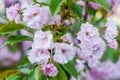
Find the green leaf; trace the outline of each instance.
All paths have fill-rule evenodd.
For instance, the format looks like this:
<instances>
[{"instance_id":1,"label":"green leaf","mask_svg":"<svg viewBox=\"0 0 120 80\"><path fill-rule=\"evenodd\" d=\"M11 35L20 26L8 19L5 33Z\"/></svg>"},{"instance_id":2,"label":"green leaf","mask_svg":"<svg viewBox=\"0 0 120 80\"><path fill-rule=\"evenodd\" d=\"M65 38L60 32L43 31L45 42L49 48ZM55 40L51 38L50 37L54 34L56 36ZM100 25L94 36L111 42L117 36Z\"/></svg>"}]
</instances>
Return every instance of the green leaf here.
<instances>
[{"instance_id":1,"label":"green leaf","mask_svg":"<svg viewBox=\"0 0 120 80\"><path fill-rule=\"evenodd\" d=\"M21 68L17 70L25 74L30 74L30 70L27 68Z\"/></svg>"},{"instance_id":2,"label":"green leaf","mask_svg":"<svg viewBox=\"0 0 120 80\"><path fill-rule=\"evenodd\" d=\"M49 4L51 0L46 0L46 4L47 2Z\"/></svg>"},{"instance_id":3,"label":"green leaf","mask_svg":"<svg viewBox=\"0 0 120 80\"><path fill-rule=\"evenodd\" d=\"M39 77L40 75L39 80L47 80L47 77L43 74L42 70L39 75Z\"/></svg>"},{"instance_id":4,"label":"green leaf","mask_svg":"<svg viewBox=\"0 0 120 80\"><path fill-rule=\"evenodd\" d=\"M35 80L47 80L46 76L45 76L41 70L41 67L39 66L35 68L35 73L34 74Z\"/></svg>"},{"instance_id":5,"label":"green leaf","mask_svg":"<svg viewBox=\"0 0 120 80\"><path fill-rule=\"evenodd\" d=\"M70 60L67 64L63 64L62 66L69 74L77 79L78 79L78 74L76 69L74 65Z\"/></svg>"},{"instance_id":6,"label":"green leaf","mask_svg":"<svg viewBox=\"0 0 120 80\"><path fill-rule=\"evenodd\" d=\"M32 69L28 78L28 80L35 80L34 73L35 72L34 69Z\"/></svg>"},{"instance_id":7,"label":"green leaf","mask_svg":"<svg viewBox=\"0 0 120 80\"><path fill-rule=\"evenodd\" d=\"M51 29L51 25L46 25L41 29L44 31L50 30Z\"/></svg>"},{"instance_id":8,"label":"green leaf","mask_svg":"<svg viewBox=\"0 0 120 80\"><path fill-rule=\"evenodd\" d=\"M120 47L120 38L119 34L116 38L118 43L118 47ZM120 50L120 49L119 48L119 50Z\"/></svg>"},{"instance_id":9,"label":"green leaf","mask_svg":"<svg viewBox=\"0 0 120 80\"><path fill-rule=\"evenodd\" d=\"M108 56L105 52L102 56L103 57L99 60L102 62L106 61Z\"/></svg>"},{"instance_id":10,"label":"green leaf","mask_svg":"<svg viewBox=\"0 0 120 80\"><path fill-rule=\"evenodd\" d=\"M11 45L24 41L32 41L32 38L28 36L24 35L14 35L10 37L9 37L5 43L7 45Z\"/></svg>"},{"instance_id":11,"label":"green leaf","mask_svg":"<svg viewBox=\"0 0 120 80\"><path fill-rule=\"evenodd\" d=\"M75 34L79 32L81 24L80 20L78 20L71 26L70 27L70 28L72 32L70 32Z\"/></svg>"},{"instance_id":12,"label":"green leaf","mask_svg":"<svg viewBox=\"0 0 120 80\"><path fill-rule=\"evenodd\" d=\"M69 30L67 26L65 27L64 27L60 30L58 31L62 33L61 36L62 36L68 32Z\"/></svg>"},{"instance_id":13,"label":"green leaf","mask_svg":"<svg viewBox=\"0 0 120 80\"><path fill-rule=\"evenodd\" d=\"M34 74L35 80L39 80L40 68L40 66L39 66L35 68L35 73Z\"/></svg>"},{"instance_id":14,"label":"green leaf","mask_svg":"<svg viewBox=\"0 0 120 80\"><path fill-rule=\"evenodd\" d=\"M108 4L107 0L95 0L95 1L103 6L103 8L107 10L108 12L110 8L109 2Z\"/></svg>"},{"instance_id":15,"label":"green leaf","mask_svg":"<svg viewBox=\"0 0 120 80\"><path fill-rule=\"evenodd\" d=\"M52 16L54 16L59 12L60 8L61 5L63 0L51 0L50 3L50 9Z\"/></svg>"},{"instance_id":16,"label":"green leaf","mask_svg":"<svg viewBox=\"0 0 120 80\"><path fill-rule=\"evenodd\" d=\"M52 80L67 80L67 78L66 74L59 64L55 63L54 64L56 67L58 71L58 72L57 76L51 79Z\"/></svg>"},{"instance_id":17,"label":"green leaf","mask_svg":"<svg viewBox=\"0 0 120 80\"><path fill-rule=\"evenodd\" d=\"M0 79L1 79L5 78L8 74L15 73L17 71L15 70L7 70L4 72L0 73Z\"/></svg>"},{"instance_id":18,"label":"green leaf","mask_svg":"<svg viewBox=\"0 0 120 80\"><path fill-rule=\"evenodd\" d=\"M71 8L79 17L81 20L82 16L82 9L80 5L73 3L72 2Z\"/></svg>"},{"instance_id":19,"label":"green leaf","mask_svg":"<svg viewBox=\"0 0 120 80\"><path fill-rule=\"evenodd\" d=\"M33 64L30 70L31 70L30 73L29 77L28 75L28 80L35 80L35 75L34 77L35 73L35 69L38 65L36 64L37 63Z\"/></svg>"},{"instance_id":20,"label":"green leaf","mask_svg":"<svg viewBox=\"0 0 120 80\"><path fill-rule=\"evenodd\" d=\"M20 65L17 67L20 68L25 67L30 64L30 61L29 61L27 56L25 56L22 61Z\"/></svg>"},{"instance_id":21,"label":"green leaf","mask_svg":"<svg viewBox=\"0 0 120 80\"><path fill-rule=\"evenodd\" d=\"M116 62L117 62L119 58L119 54L116 53L118 53L117 50L113 50L112 48L108 47L107 50L107 54L110 60L115 63Z\"/></svg>"},{"instance_id":22,"label":"green leaf","mask_svg":"<svg viewBox=\"0 0 120 80\"><path fill-rule=\"evenodd\" d=\"M91 15L95 15L96 11L92 8L90 6L86 6L86 12Z\"/></svg>"},{"instance_id":23,"label":"green leaf","mask_svg":"<svg viewBox=\"0 0 120 80\"><path fill-rule=\"evenodd\" d=\"M11 77L13 78L9 78L6 80L21 80L21 77L17 75L15 76Z\"/></svg>"},{"instance_id":24,"label":"green leaf","mask_svg":"<svg viewBox=\"0 0 120 80\"><path fill-rule=\"evenodd\" d=\"M52 31L54 32L52 32L53 36L53 40L54 42L58 41L61 37L61 36L65 35L68 31L68 27L66 26L67 27L63 27L57 30L57 32Z\"/></svg>"},{"instance_id":25,"label":"green leaf","mask_svg":"<svg viewBox=\"0 0 120 80\"><path fill-rule=\"evenodd\" d=\"M25 27L21 24L9 23L7 24L3 24L5 25L0 26L0 34L3 34L1 35L12 33L19 30L24 28Z\"/></svg>"},{"instance_id":26,"label":"green leaf","mask_svg":"<svg viewBox=\"0 0 120 80\"><path fill-rule=\"evenodd\" d=\"M72 4L72 0L63 0L65 5L70 6Z\"/></svg>"}]
</instances>

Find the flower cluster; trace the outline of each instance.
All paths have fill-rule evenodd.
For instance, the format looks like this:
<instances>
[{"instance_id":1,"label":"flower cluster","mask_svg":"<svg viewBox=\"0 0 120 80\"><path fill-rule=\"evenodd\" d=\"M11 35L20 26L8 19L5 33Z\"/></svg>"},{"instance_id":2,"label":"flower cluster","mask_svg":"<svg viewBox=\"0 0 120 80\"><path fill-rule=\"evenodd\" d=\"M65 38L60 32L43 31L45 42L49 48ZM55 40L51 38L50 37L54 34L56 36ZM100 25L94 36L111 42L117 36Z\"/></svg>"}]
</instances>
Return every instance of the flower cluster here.
<instances>
[{"instance_id":1,"label":"flower cluster","mask_svg":"<svg viewBox=\"0 0 120 80\"><path fill-rule=\"evenodd\" d=\"M12 6L6 9L7 17L10 21L15 21L17 23L21 23L21 17L19 13L20 8L19 4L15 4L17 5L12 5Z\"/></svg>"},{"instance_id":2,"label":"flower cluster","mask_svg":"<svg viewBox=\"0 0 120 80\"><path fill-rule=\"evenodd\" d=\"M61 19L59 15L57 15L54 17L51 16L50 11L48 6L38 7L40 6L36 5L34 6L30 6L26 8L23 12L23 22L24 20L27 24L29 26L34 29L38 29L38 30L42 28L44 28L42 27L46 24L55 24L55 23L59 24L60 23L60 19Z\"/></svg>"},{"instance_id":3,"label":"flower cluster","mask_svg":"<svg viewBox=\"0 0 120 80\"><path fill-rule=\"evenodd\" d=\"M105 34L104 37L107 42L108 46L114 49L117 49L118 45L116 39L115 39L118 34L117 28L117 24L110 18L108 18L107 22L105 26L106 26Z\"/></svg>"},{"instance_id":4,"label":"flower cluster","mask_svg":"<svg viewBox=\"0 0 120 80\"><path fill-rule=\"evenodd\" d=\"M44 31L36 31L34 37L33 41L32 48L28 54L28 57L31 63L35 63L43 65L43 69L43 70L47 70L48 69L44 69L44 67L46 67L51 60L52 60L61 64L64 64L73 59L75 55L75 51L73 46L66 43L54 43L52 39L53 37L50 31L42 32ZM51 75L52 78L54 75ZM53 54L54 52L54 56ZM48 76L50 76L49 74ZM46 74L47 76L47 73Z\"/></svg>"},{"instance_id":5,"label":"flower cluster","mask_svg":"<svg viewBox=\"0 0 120 80\"><path fill-rule=\"evenodd\" d=\"M33 6L32 4L25 7L26 8L21 8L20 4L16 4L14 5L13 5L10 7L6 9L7 17L10 21L13 21L18 24L22 22L21 21L25 22L27 25L28 26L33 29L37 30L41 30L40 29L44 27L42 26L49 24L49 25L56 24L54 23L60 24L61 16L59 15L55 15L57 16L52 17L48 6L39 7L39 5L35 5ZM22 21L21 19L22 16Z\"/></svg>"},{"instance_id":6,"label":"flower cluster","mask_svg":"<svg viewBox=\"0 0 120 80\"><path fill-rule=\"evenodd\" d=\"M50 48L52 41L52 34L48 31L46 32L38 31L35 33L34 40L34 41L32 45L32 49L28 55L30 55L28 57L31 63L33 63L37 62L39 64L46 64L47 63L49 58L50 58L50 54L48 50Z\"/></svg>"},{"instance_id":7,"label":"flower cluster","mask_svg":"<svg viewBox=\"0 0 120 80\"><path fill-rule=\"evenodd\" d=\"M101 57L105 50L106 46L106 45L102 38L101 38L97 28L96 28L92 25L88 23L84 23L86 24L82 24L81 27L81 31L79 31L79 33L77 35L77 39L80 40L80 43L77 45L80 46L80 50L79 48L78 53L79 57L88 62L88 64L90 67L94 67L98 62L98 61Z\"/></svg>"}]
</instances>

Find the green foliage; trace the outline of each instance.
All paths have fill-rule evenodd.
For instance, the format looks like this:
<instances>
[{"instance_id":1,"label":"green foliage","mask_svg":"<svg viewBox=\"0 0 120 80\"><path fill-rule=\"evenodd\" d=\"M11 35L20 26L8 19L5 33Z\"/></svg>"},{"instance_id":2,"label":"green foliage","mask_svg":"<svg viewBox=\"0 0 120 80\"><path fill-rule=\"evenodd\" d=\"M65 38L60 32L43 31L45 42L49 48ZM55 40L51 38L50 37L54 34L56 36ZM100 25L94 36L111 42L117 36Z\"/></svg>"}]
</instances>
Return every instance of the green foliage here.
<instances>
[{"instance_id":1,"label":"green foliage","mask_svg":"<svg viewBox=\"0 0 120 80\"><path fill-rule=\"evenodd\" d=\"M116 50L111 49L113 48L108 47L107 50L107 52L106 52L108 56L108 57L111 61L115 63L116 62L117 62L119 58L118 51Z\"/></svg>"},{"instance_id":2,"label":"green foliage","mask_svg":"<svg viewBox=\"0 0 120 80\"><path fill-rule=\"evenodd\" d=\"M95 0L95 1L103 6L103 8L107 10L107 12L110 8L110 6L107 1L108 0Z\"/></svg>"},{"instance_id":3,"label":"green foliage","mask_svg":"<svg viewBox=\"0 0 120 80\"><path fill-rule=\"evenodd\" d=\"M40 72L40 66L39 66L35 68L35 75L34 73L35 80L39 80L41 70Z\"/></svg>"},{"instance_id":4,"label":"green foliage","mask_svg":"<svg viewBox=\"0 0 120 80\"><path fill-rule=\"evenodd\" d=\"M40 66L39 66L35 68L35 73L34 74L35 80L47 80L47 78L43 73Z\"/></svg>"},{"instance_id":5,"label":"green foliage","mask_svg":"<svg viewBox=\"0 0 120 80\"><path fill-rule=\"evenodd\" d=\"M82 17L82 9L80 5L73 3L71 5L71 9L78 15L81 20Z\"/></svg>"},{"instance_id":6,"label":"green foliage","mask_svg":"<svg viewBox=\"0 0 120 80\"><path fill-rule=\"evenodd\" d=\"M71 6L72 2L72 0L62 0L64 1L64 4L68 5L66 6Z\"/></svg>"},{"instance_id":7,"label":"green foliage","mask_svg":"<svg viewBox=\"0 0 120 80\"><path fill-rule=\"evenodd\" d=\"M33 64L31 68L30 75L29 73L28 80L35 80L35 75L34 77L36 65L37 64Z\"/></svg>"},{"instance_id":8,"label":"green foliage","mask_svg":"<svg viewBox=\"0 0 120 80\"><path fill-rule=\"evenodd\" d=\"M10 78L7 78L7 80L21 80L21 77L17 75L18 76L14 76Z\"/></svg>"},{"instance_id":9,"label":"green foliage","mask_svg":"<svg viewBox=\"0 0 120 80\"><path fill-rule=\"evenodd\" d=\"M5 43L7 45L11 45L12 46L14 44L24 41L32 41L32 38L28 36L24 35L14 35L10 37L9 37Z\"/></svg>"},{"instance_id":10,"label":"green foliage","mask_svg":"<svg viewBox=\"0 0 120 80\"><path fill-rule=\"evenodd\" d=\"M0 34L2 35L12 33L19 30L24 28L25 27L21 24L17 24L10 22L12 23L4 24L1 26L0 27Z\"/></svg>"},{"instance_id":11,"label":"green foliage","mask_svg":"<svg viewBox=\"0 0 120 80\"><path fill-rule=\"evenodd\" d=\"M86 6L86 12L91 15L95 15L96 11L92 8L90 6Z\"/></svg>"},{"instance_id":12,"label":"green foliage","mask_svg":"<svg viewBox=\"0 0 120 80\"><path fill-rule=\"evenodd\" d=\"M80 31L80 27L81 23L80 20L77 20L70 28L72 32L70 33L78 33L79 29Z\"/></svg>"},{"instance_id":13,"label":"green foliage","mask_svg":"<svg viewBox=\"0 0 120 80\"><path fill-rule=\"evenodd\" d=\"M57 30L58 31L54 31L52 32L53 34L53 40L54 42L59 41L60 37L64 35L68 32L68 27L66 26L67 27L62 27Z\"/></svg>"},{"instance_id":14,"label":"green foliage","mask_svg":"<svg viewBox=\"0 0 120 80\"><path fill-rule=\"evenodd\" d=\"M30 72L30 69L26 68L21 68L17 70L21 72L24 74L28 74L29 76Z\"/></svg>"},{"instance_id":15,"label":"green foliage","mask_svg":"<svg viewBox=\"0 0 120 80\"><path fill-rule=\"evenodd\" d=\"M119 34L116 38L118 43L118 47L120 47L120 36ZM120 31L119 29L118 31Z\"/></svg>"},{"instance_id":16,"label":"green foliage","mask_svg":"<svg viewBox=\"0 0 120 80\"><path fill-rule=\"evenodd\" d=\"M119 48L116 50L111 49L113 48L107 47L106 53L104 53L101 59L102 63L103 62L109 59L114 63L116 63L118 60L120 55L119 52L120 51Z\"/></svg>"},{"instance_id":17,"label":"green foliage","mask_svg":"<svg viewBox=\"0 0 120 80\"><path fill-rule=\"evenodd\" d=\"M0 74L0 79L4 79L7 75L11 73L15 73L17 71L15 70L8 70Z\"/></svg>"},{"instance_id":18,"label":"green foliage","mask_svg":"<svg viewBox=\"0 0 120 80\"><path fill-rule=\"evenodd\" d=\"M60 11L60 7L62 3L63 0L51 0L50 3L50 9L52 16L54 16Z\"/></svg>"},{"instance_id":19,"label":"green foliage","mask_svg":"<svg viewBox=\"0 0 120 80\"><path fill-rule=\"evenodd\" d=\"M46 25L41 29L44 31L51 30L51 26L53 25Z\"/></svg>"},{"instance_id":20,"label":"green foliage","mask_svg":"<svg viewBox=\"0 0 120 80\"><path fill-rule=\"evenodd\" d=\"M30 65L30 63L27 56L25 56L22 61L20 65L19 64L18 68L23 68L29 65Z\"/></svg>"},{"instance_id":21,"label":"green foliage","mask_svg":"<svg viewBox=\"0 0 120 80\"><path fill-rule=\"evenodd\" d=\"M62 65L62 66L69 74L77 79L78 79L78 74L76 69L74 65L70 60L67 64Z\"/></svg>"},{"instance_id":22,"label":"green foliage","mask_svg":"<svg viewBox=\"0 0 120 80\"><path fill-rule=\"evenodd\" d=\"M58 63L54 63L54 64L56 67L58 71L58 73L56 77L50 79L53 80L67 80L67 78L66 74L59 64Z\"/></svg>"},{"instance_id":23,"label":"green foliage","mask_svg":"<svg viewBox=\"0 0 120 80\"><path fill-rule=\"evenodd\" d=\"M32 69L28 78L30 80L35 80L34 73L34 69Z\"/></svg>"},{"instance_id":24,"label":"green foliage","mask_svg":"<svg viewBox=\"0 0 120 80\"><path fill-rule=\"evenodd\" d=\"M49 4L51 0L47 0L45 1Z\"/></svg>"}]
</instances>

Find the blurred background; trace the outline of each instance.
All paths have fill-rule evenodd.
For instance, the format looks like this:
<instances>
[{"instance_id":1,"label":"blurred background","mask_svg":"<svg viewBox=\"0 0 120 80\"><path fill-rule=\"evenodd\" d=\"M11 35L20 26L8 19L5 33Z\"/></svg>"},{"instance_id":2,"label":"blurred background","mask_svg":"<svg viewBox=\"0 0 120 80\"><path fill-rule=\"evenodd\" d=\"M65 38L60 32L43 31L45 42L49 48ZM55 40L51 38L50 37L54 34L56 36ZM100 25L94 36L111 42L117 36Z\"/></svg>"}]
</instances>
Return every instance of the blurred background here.
<instances>
[{"instance_id":1,"label":"blurred background","mask_svg":"<svg viewBox=\"0 0 120 80\"><path fill-rule=\"evenodd\" d=\"M112 17L118 25L119 35L117 38L119 44L119 48L116 50L107 49L106 53L104 54L102 59L100 60L102 61L101 65L90 71L92 78L93 76L95 80L97 80L98 77L103 77L107 79L109 79L109 78L113 80L120 80L120 48L120 0L107 0L110 5L110 11L108 12L103 11L100 7L100 5L96 5L95 3L89 4L91 7L91 13L88 14L90 15L86 17L88 21L96 25L97 26L103 26L105 21L104 17L107 18L108 16L112 16ZM32 42L28 41L25 41L18 44L14 44L13 46L8 45L1 48L0 51L0 73L7 70L12 69L16 69L16 68L21 62L23 58L26 54L27 53L27 49L30 48ZM6 14L5 12L7 8L14 4L19 3L20 3L22 7L26 6L26 4L27 0L0 0L0 23L6 23L6 22L3 18ZM7 36L5 37L1 35L0 36L0 46L2 46L6 40L7 38ZM20 31L19 30L17 34L23 34L27 35L32 36L31 34L23 30ZM79 4L84 7L85 6L82 0L79 0L78 4ZM95 15L92 15L90 14L94 12ZM83 18L84 16L84 10L83 12ZM100 74L105 74L104 76ZM106 14L108 15L103 15Z\"/></svg>"},{"instance_id":2,"label":"blurred background","mask_svg":"<svg viewBox=\"0 0 120 80\"><path fill-rule=\"evenodd\" d=\"M6 70L13 69L14 69L19 65L22 60L24 56L25 54L26 56L27 50L31 45L31 42L27 41L24 41L24 42L17 44L16 44L12 46L8 45L1 48L0 51L0 72L2 72ZM25 1L24 0L0 0L0 25L1 23L5 23L7 22L3 19L3 15L4 16L6 15L5 10L6 12L6 8L10 7L10 6L15 4L18 3L24 6ZM2 46L6 40L7 36L5 37L4 38L1 34L0 36L0 46ZM23 30L20 31L16 34L23 34L28 35L30 36L31 34ZM22 2L24 1L24 3Z\"/></svg>"}]
</instances>

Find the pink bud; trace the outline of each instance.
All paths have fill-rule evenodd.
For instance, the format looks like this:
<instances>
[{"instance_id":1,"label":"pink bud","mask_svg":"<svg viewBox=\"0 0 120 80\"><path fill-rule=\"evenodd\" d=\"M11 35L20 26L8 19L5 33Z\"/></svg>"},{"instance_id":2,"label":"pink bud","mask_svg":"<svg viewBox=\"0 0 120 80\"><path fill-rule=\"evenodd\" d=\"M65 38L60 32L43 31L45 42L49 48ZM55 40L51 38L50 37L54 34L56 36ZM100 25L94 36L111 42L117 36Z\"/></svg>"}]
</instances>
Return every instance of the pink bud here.
<instances>
[{"instance_id":1,"label":"pink bud","mask_svg":"<svg viewBox=\"0 0 120 80\"><path fill-rule=\"evenodd\" d=\"M52 64L46 64L48 65L44 65L42 69L44 74L50 77L55 77L58 73L58 71L56 67Z\"/></svg>"}]
</instances>

